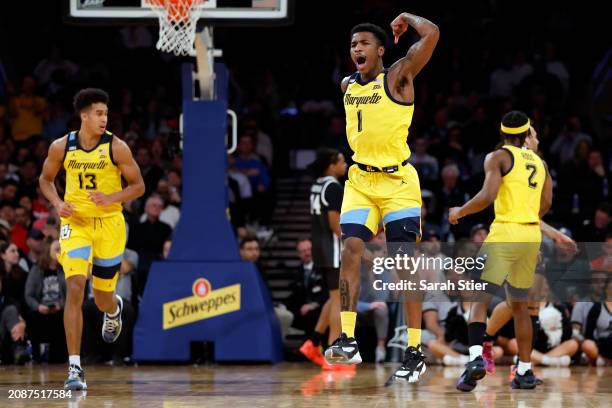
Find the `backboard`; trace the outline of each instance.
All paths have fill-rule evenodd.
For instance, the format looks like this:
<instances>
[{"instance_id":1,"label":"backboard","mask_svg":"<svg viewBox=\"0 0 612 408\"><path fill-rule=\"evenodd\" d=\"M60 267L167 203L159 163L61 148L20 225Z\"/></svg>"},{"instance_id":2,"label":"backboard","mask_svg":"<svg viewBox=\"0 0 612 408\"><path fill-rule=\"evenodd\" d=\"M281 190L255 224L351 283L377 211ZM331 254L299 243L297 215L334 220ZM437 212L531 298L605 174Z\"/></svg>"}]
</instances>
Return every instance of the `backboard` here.
<instances>
[{"instance_id":1,"label":"backboard","mask_svg":"<svg viewBox=\"0 0 612 408\"><path fill-rule=\"evenodd\" d=\"M240 25L282 25L291 23L293 14L293 0L209 0L204 3L200 23L204 25L223 26ZM156 15L150 8L145 5L143 0L64 0L65 15L68 22L79 24L85 24L89 23L109 25L135 23L144 20L156 21Z\"/></svg>"}]
</instances>

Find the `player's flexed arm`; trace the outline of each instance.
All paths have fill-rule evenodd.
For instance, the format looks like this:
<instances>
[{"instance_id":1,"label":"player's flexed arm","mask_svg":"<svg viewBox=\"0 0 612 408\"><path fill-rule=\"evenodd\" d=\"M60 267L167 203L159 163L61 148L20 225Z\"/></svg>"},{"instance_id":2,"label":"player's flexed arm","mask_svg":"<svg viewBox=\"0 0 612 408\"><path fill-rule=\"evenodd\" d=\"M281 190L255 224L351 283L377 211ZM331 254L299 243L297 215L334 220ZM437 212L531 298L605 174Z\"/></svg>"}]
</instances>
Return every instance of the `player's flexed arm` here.
<instances>
[{"instance_id":1,"label":"player's flexed arm","mask_svg":"<svg viewBox=\"0 0 612 408\"><path fill-rule=\"evenodd\" d=\"M112 147L113 156L118 168L128 184L125 188L115 193L107 195L101 192L90 192L89 195L91 200L98 206L104 206L116 202L124 202L136 199L144 194L145 190L144 182L139 168L133 157L129 148L125 142L114 136Z\"/></svg>"},{"instance_id":2,"label":"player's flexed arm","mask_svg":"<svg viewBox=\"0 0 612 408\"><path fill-rule=\"evenodd\" d=\"M470 200L461 207L454 207L450 209L448 219L450 224L456 225L459 219L468 215L479 212L487 208L495 201L502 181L502 170L511 168L511 158L508 153L502 150L497 150L488 154L484 162L485 180L482 189Z\"/></svg>"},{"instance_id":3,"label":"player's flexed arm","mask_svg":"<svg viewBox=\"0 0 612 408\"><path fill-rule=\"evenodd\" d=\"M421 38L409 48L407 55L399 60L390 67L388 73L389 88L394 98L402 102L414 102L414 90L412 81L430 59L437 44L440 34L437 25L426 19L409 13L402 13L390 23L394 36L396 45L400 36L407 31L410 26L416 30Z\"/></svg>"},{"instance_id":4,"label":"player's flexed arm","mask_svg":"<svg viewBox=\"0 0 612 408\"><path fill-rule=\"evenodd\" d=\"M48 155L44 162L41 174L39 178L39 184L43 194L56 209L60 217L66 218L71 216L74 210L74 205L63 201L58 194L54 182L57 174L61 168L67 141L67 135L53 142L49 148Z\"/></svg>"}]
</instances>

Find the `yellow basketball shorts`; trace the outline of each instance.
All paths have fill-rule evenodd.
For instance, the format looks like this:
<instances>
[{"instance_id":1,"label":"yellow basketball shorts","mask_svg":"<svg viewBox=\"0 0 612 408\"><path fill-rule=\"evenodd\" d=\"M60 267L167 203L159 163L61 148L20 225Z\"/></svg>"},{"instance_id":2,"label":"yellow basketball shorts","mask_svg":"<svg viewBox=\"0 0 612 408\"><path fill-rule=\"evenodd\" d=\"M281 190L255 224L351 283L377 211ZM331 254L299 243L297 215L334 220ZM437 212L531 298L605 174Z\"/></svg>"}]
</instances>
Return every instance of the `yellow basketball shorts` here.
<instances>
[{"instance_id":1,"label":"yellow basketball shorts","mask_svg":"<svg viewBox=\"0 0 612 408\"><path fill-rule=\"evenodd\" d=\"M126 242L126 227L124 218L121 213L106 217L70 217L61 219L60 240L61 251L59 261L63 267L66 278L76 275L88 276L90 270L93 277L92 285L94 289L107 292L114 292Z\"/></svg>"},{"instance_id":2,"label":"yellow basketball shorts","mask_svg":"<svg viewBox=\"0 0 612 408\"><path fill-rule=\"evenodd\" d=\"M535 273L541 241L541 233L539 224L525 224L494 222L491 226L490 232L479 252L479 256L485 257L485 264L480 279L485 282L495 285L487 290L494 290L507 282L511 292L521 297L526 295L528 290L533 286Z\"/></svg>"},{"instance_id":3,"label":"yellow basketball shorts","mask_svg":"<svg viewBox=\"0 0 612 408\"><path fill-rule=\"evenodd\" d=\"M362 171L357 165L350 166L348 179L345 186L340 220L343 238L352 237L357 237L367 242L378 233L379 223L383 220L387 242L413 242L419 240L421 235L421 224L420 220L422 204L420 186L417 172L412 165L408 164L395 173L371 172Z\"/></svg>"}]
</instances>

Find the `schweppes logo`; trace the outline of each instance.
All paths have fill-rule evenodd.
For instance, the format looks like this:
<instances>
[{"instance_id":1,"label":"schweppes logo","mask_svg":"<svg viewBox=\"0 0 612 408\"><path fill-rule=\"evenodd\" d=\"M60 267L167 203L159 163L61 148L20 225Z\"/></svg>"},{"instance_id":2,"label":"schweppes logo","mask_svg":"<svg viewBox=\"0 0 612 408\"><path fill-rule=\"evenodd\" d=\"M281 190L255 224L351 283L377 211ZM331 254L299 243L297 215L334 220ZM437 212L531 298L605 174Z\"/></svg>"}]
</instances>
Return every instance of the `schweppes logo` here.
<instances>
[{"instance_id":1,"label":"schweppes logo","mask_svg":"<svg viewBox=\"0 0 612 408\"><path fill-rule=\"evenodd\" d=\"M236 284L213 290L209 281L203 278L199 278L193 283L192 288L193 296L191 296L169 302L163 304L163 329L166 330L179 326L233 312L240 310L240 284Z\"/></svg>"}]
</instances>

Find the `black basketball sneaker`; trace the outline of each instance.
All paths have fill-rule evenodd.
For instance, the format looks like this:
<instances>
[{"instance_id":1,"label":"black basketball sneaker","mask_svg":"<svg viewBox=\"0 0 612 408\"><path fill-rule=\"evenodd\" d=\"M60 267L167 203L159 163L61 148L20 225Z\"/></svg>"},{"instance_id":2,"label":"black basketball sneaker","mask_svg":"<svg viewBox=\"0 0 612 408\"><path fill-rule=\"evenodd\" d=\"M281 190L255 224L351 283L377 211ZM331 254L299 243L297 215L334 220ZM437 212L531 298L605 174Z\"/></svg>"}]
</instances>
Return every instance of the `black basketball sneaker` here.
<instances>
[{"instance_id":1,"label":"black basketball sneaker","mask_svg":"<svg viewBox=\"0 0 612 408\"><path fill-rule=\"evenodd\" d=\"M535 389L537 382L537 380L532 370L527 370L524 375L518 375L518 371L511 383L511 387L514 389Z\"/></svg>"},{"instance_id":2,"label":"black basketball sneaker","mask_svg":"<svg viewBox=\"0 0 612 408\"><path fill-rule=\"evenodd\" d=\"M465 370L459 379L456 388L461 391L468 392L473 390L477 386L477 381L483 378L486 374L486 365L484 360L480 356L475 359L467 363Z\"/></svg>"},{"instance_id":3,"label":"black basketball sneaker","mask_svg":"<svg viewBox=\"0 0 612 408\"><path fill-rule=\"evenodd\" d=\"M355 339L347 337L346 333L341 333L340 337L334 341L334 342L325 352L325 359L330 364L358 364L362 362L357 343Z\"/></svg>"},{"instance_id":4,"label":"black basketball sneaker","mask_svg":"<svg viewBox=\"0 0 612 408\"><path fill-rule=\"evenodd\" d=\"M400 368L393 374L396 379L406 380L410 383L417 382L422 374L424 374L426 370L425 360L425 356L421 351L421 346L420 343L417 347L411 346L405 349L404 359Z\"/></svg>"}]
</instances>

